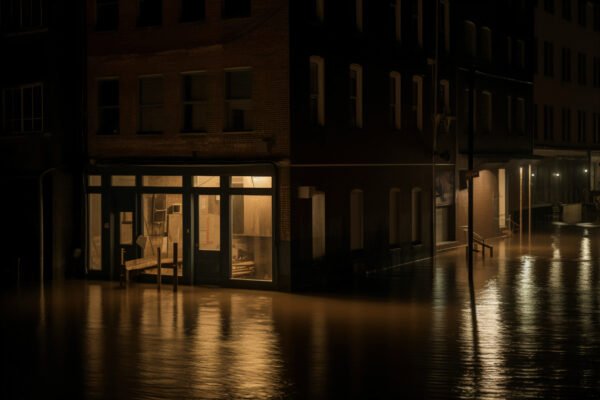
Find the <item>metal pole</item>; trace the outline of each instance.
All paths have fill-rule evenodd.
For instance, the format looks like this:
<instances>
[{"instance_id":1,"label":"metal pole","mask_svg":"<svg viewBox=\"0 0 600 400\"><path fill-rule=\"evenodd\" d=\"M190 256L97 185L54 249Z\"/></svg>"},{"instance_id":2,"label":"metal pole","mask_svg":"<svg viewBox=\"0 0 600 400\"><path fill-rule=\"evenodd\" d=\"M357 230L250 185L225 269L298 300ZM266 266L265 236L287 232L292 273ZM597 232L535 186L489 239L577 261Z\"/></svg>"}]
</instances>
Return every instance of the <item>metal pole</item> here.
<instances>
[{"instance_id":1,"label":"metal pole","mask_svg":"<svg viewBox=\"0 0 600 400\"><path fill-rule=\"evenodd\" d=\"M162 269L161 260L161 251L160 247L157 247L157 288L159 292L161 289L161 280L162 282L161 273Z\"/></svg>"},{"instance_id":2,"label":"metal pole","mask_svg":"<svg viewBox=\"0 0 600 400\"><path fill-rule=\"evenodd\" d=\"M173 243L173 291L176 292L178 287L178 245L177 243Z\"/></svg>"},{"instance_id":3,"label":"metal pole","mask_svg":"<svg viewBox=\"0 0 600 400\"><path fill-rule=\"evenodd\" d=\"M522 236L523 224L523 220L522 216L523 212L523 168L519 166L519 239L521 240Z\"/></svg>"},{"instance_id":4,"label":"metal pole","mask_svg":"<svg viewBox=\"0 0 600 400\"><path fill-rule=\"evenodd\" d=\"M532 174L532 167L530 163L528 166L528 221L528 238L529 242L531 241L532 221L532 186L531 182Z\"/></svg>"},{"instance_id":5,"label":"metal pole","mask_svg":"<svg viewBox=\"0 0 600 400\"><path fill-rule=\"evenodd\" d=\"M470 285L473 285L473 232L474 228L473 213L473 203L474 163L474 80L475 72L472 68L469 78L469 96L468 100L469 104L468 111L468 172L467 180L468 184L468 272Z\"/></svg>"}]
</instances>

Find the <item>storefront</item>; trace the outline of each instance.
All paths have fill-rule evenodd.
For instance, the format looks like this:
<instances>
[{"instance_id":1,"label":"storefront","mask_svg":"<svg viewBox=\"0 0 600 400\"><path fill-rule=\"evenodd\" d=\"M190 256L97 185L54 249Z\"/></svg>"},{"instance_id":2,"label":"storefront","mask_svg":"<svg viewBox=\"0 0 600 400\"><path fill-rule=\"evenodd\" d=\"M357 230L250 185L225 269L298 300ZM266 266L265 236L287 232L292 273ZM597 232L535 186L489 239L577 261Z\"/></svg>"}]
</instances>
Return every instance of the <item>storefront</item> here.
<instances>
[{"instance_id":1,"label":"storefront","mask_svg":"<svg viewBox=\"0 0 600 400\"><path fill-rule=\"evenodd\" d=\"M107 279L118 279L122 259L145 261L156 260L159 252L163 259L173 258L173 244L178 246L178 258L182 265L178 272L181 282L191 284L217 284L231 286L277 287L276 224L275 203L276 169L270 164L252 165L180 166L97 166L90 168L87 177L87 271L89 276ZM146 280L157 274L157 268L149 268L143 271ZM172 270L164 270L163 275L172 275Z\"/></svg>"}]
</instances>

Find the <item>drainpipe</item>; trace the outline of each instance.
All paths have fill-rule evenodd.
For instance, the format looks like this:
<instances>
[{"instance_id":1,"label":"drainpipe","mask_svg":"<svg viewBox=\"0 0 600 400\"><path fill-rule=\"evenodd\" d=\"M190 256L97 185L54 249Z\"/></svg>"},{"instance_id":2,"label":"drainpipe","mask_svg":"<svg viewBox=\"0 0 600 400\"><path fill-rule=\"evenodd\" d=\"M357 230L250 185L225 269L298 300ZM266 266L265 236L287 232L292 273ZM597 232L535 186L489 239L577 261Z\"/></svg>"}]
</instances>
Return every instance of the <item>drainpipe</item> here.
<instances>
[{"instance_id":1,"label":"drainpipe","mask_svg":"<svg viewBox=\"0 0 600 400\"><path fill-rule=\"evenodd\" d=\"M39 241L40 261L40 281L42 285L44 281L44 239L44 206L43 183L44 177L49 173L56 171L58 167L52 167L45 170L40 174L38 179L39 199L39 210L40 224L39 231L40 237Z\"/></svg>"}]
</instances>

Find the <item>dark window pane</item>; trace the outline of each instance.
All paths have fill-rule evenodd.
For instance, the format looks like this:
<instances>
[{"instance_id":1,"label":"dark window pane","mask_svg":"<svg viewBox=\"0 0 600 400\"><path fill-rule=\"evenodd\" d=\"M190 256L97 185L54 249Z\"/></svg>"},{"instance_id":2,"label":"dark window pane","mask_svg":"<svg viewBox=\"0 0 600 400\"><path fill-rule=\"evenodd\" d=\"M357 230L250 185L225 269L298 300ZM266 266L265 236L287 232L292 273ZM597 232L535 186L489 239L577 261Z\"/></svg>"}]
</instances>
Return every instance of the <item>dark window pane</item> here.
<instances>
[{"instance_id":1,"label":"dark window pane","mask_svg":"<svg viewBox=\"0 0 600 400\"><path fill-rule=\"evenodd\" d=\"M98 134L117 134L119 130L119 108L107 108L100 110L99 119L99 123Z\"/></svg>"},{"instance_id":2,"label":"dark window pane","mask_svg":"<svg viewBox=\"0 0 600 400\"><path fill-rule=\"evenodd\" d=\"M243 71L233 71L227 72L226 78L227 80L227 99L250 99L252 92L252 73L248 69Z\"/></svg>"},{"instance_id":3,"label":"dark window pane","mask_svg":"<svg viewBox=\"0 0 600 400\"><path fill-rule=\"evenodd\" d=\"M203 20L205 17L205 0L181 0L181 21L187 22L194 21Z\"/></svg>"},{"instance_id":4,"label":"dark window pane","mask_svg":"<svg viewBox=\"0 0 600 400\"><path fill-rule=\"evenodd\" d=\"M98 102L100 106L117 106L119 103L119 81L115 79L105 80L99 81L98 88Z\"/></svg>"},{"instance_id":5,"label":"dark window pane","mask_svg":"<svg viewBox=\"0 0 600 400\"><path fill-rule=\"evenodd\" d=\"M160 25L162 22L162 0L140 0L139 7L138 26L151 26Z\"/></svg>"},{"instance_id":6,"label":"dark window pane","mask_svg":"<svg viewBox=\"0 0 600 400\"><path fill-rule=\"evenodd\" d=\"M223 18L249 17L251 13L251 0L223 0L223 4L222 13Z\"/></svg>"},{"instance_id":7,"label":"dark window pane","mask_svg":"<svg viewBox=\"0 0 600 400\"><path fill-rule=\"evenodd\" d=\"M119 9L117 0L97 0L96 7L96 29L101 31L112 30L116 30L118 26L118 13Z\"/></svg>"}]
</instances>

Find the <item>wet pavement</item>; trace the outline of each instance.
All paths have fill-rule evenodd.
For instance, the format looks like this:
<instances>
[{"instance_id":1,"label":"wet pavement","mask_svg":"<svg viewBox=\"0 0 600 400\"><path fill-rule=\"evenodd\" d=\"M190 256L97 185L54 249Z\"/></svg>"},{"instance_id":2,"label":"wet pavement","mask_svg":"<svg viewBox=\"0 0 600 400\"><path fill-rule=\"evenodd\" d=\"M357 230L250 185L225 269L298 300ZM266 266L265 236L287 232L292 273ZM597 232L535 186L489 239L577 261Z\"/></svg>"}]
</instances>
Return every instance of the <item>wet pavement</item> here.
<instances>
[{"instance_id":1,"label":"wet pavement","mask_svg":"<svg viewBox=\"0 0 600 400\"><path fill-rule=\"evenodd\" d=\"M600 398L600 227L552 226L548 233L535 234L530 241L516 237L495 243L495 258L476 256L474 302L470 296L463 248L440 255L435 265L408 265L368 279L352 294L314 295L184 286L175 294L165 286L159 294L154 285L136 284L123 291L113 282L68 281L64 284L6 290L0 296L2 375L0 398L121 399L229 399L414 398L501 399Z\"/></svg>"}]
</instances>

